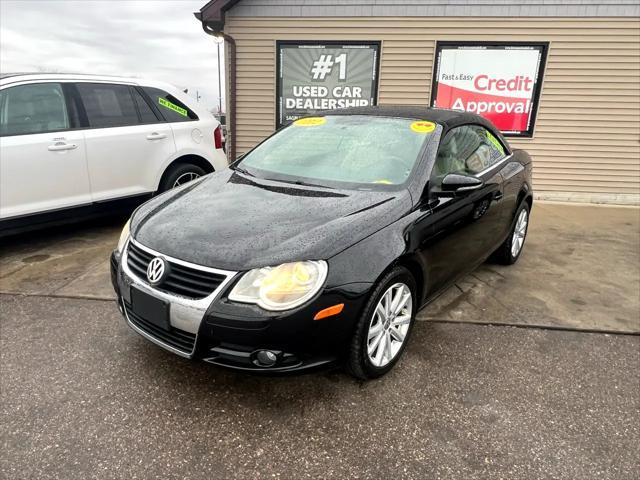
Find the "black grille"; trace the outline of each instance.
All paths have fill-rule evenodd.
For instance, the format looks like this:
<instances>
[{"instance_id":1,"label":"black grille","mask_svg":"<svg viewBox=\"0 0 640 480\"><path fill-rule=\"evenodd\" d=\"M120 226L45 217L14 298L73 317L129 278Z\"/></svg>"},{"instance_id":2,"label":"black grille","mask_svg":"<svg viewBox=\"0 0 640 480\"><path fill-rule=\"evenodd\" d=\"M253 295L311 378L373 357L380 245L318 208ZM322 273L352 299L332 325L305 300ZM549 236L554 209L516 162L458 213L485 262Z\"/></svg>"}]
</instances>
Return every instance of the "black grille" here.
<instances>
[{"instance_id":1,"label":"black grille","mask_svg":"<svg viewBox=\"0 0 640 480\"><path fill-rule=\"evenodd\" d=\"M130 304L124 302L125 307L128 319L131 323L151 336L176 349L186 354L191 354L194 348L196 335L190 333L173 327L168 331L153 324L136 315L132 309Z\"/></svg>"},{"instance_id":2,"label":"black grille","mask_svg":"<svg viewBox=\"0 0 640 480\"><path fill-rule=\"evenodd\" d=\"M224 275L183 266L169 260L167 260L170 266L170 273L160 285L154 285L154 287L165 292L191 298L203 298L211 294L226 278ZM146 272L149 262L156 256L129 242L127 260L128 266L135 275L146 282Z\"/></svg>"}]
</instances>

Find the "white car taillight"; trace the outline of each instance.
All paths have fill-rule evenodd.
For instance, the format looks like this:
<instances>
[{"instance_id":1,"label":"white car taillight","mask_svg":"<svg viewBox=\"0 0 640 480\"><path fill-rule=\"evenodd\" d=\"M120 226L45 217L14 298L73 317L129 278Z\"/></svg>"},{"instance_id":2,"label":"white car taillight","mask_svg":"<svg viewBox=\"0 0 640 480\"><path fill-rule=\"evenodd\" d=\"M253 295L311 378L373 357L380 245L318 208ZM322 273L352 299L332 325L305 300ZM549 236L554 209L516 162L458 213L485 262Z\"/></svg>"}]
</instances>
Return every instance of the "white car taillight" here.
<instances>
[{"instance_id":1,"label":"white car taillight","mask_svg":"<svg viewBox=\"0 0 640 480\"><path fill-rule=\"evenodd\" d=\"M221 149L223 146L222 132L222 128L219 124L218 126L214 131L214 145L216 149Z\"/></svg>"}]
</instances>

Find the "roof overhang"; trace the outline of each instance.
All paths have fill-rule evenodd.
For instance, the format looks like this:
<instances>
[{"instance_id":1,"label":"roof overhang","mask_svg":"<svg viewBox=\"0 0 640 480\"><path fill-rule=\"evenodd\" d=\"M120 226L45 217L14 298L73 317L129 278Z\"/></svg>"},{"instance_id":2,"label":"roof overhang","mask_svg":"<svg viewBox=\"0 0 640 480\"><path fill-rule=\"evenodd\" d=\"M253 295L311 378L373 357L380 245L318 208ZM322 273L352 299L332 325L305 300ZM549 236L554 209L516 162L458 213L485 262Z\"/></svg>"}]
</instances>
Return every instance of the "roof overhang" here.
<instances>
[{"instance_id":1,"label":"roof overhang","mask_svg":"<svg viewBox=\"0 0 640 480\"><path fill-rule=\"evenodd\" d=\"M222 31L224 27L225 17L225 12L239 2L241 0L211 0L201 8L199 12L195 12L194 15L197 19L201 21L203 25L216 32Z\"/></svg>"}]
</instances>

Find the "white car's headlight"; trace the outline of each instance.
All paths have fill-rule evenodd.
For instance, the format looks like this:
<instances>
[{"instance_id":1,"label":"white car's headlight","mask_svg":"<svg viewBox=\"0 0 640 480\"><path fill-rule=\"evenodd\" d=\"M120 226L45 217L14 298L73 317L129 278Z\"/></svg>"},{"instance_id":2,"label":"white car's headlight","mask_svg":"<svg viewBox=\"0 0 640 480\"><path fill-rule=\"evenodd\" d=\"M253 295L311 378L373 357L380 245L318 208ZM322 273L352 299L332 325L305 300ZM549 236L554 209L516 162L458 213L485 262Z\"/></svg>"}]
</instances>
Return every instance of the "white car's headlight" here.
<instances>
[{"instance_id":1,"label":"white car's headlight","mask_svg":"<svg viewBox=\"0 0 640 480\"><path fill-rule=\"evenodd\" d=\"M252 270L244 274L228 296L231 301L256 304L267 310L280 311L294 308L304 303L315 295L324 284L327 274L327 264L323 261L302 261L298 262L287 263L274 267L266 267Z\"/></svg>"},{"instance_id":2,"label":"white car's headlight","mask_svg":"<svg viewBox=\"0 0 640 480\"><path fill-rule=\"evenodd\" d=\"M117 246L117 250L120 254L129 237L130 233L130 220L128 220L124 226L119 239Z\"/></svg>"}]
</instances>

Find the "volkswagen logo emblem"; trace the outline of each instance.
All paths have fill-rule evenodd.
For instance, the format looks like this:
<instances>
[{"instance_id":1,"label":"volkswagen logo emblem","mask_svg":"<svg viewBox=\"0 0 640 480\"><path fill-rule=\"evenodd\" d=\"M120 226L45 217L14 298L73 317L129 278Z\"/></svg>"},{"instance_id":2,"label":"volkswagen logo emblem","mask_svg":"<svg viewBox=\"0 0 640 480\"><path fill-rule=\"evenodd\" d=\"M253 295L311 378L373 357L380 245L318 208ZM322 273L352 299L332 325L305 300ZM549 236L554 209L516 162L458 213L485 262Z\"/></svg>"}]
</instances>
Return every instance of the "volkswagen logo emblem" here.
<instances>
[{"instance_id":1,"label":"volkswagen logo emblem","mask_svg":"<svg viewBox=\"0 0 640 480\"><path fill-rule=\"evenodd\" d=\"M162 282L168 272L168 266L166 262L163 258L159 257L154 257L150 262L147 269L147 279L151 284L156 285Z\"/></svg>"}]
</instances>

